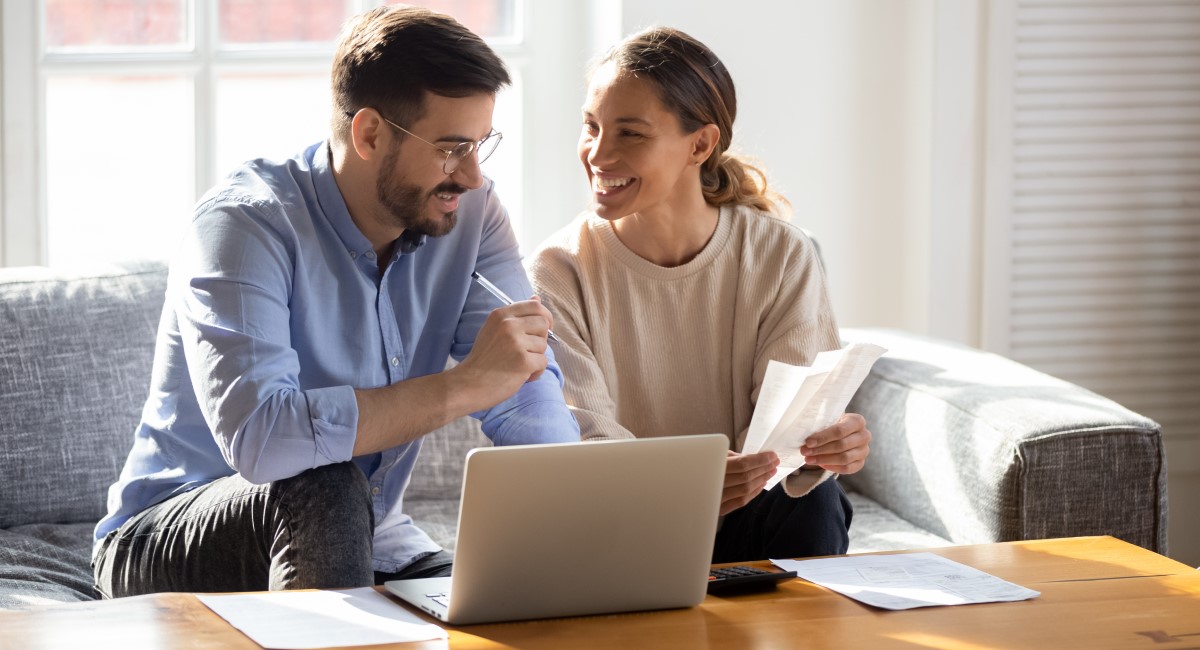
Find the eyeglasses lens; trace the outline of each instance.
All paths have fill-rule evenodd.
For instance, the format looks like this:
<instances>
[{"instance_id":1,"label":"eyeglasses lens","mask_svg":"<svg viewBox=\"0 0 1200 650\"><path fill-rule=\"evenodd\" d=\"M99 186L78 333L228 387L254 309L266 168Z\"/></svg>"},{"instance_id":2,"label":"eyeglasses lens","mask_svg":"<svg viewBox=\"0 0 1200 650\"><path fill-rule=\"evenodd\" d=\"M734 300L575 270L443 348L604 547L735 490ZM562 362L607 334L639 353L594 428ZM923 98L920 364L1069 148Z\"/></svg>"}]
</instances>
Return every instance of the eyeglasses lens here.
<instances>
[{"instance_id":1,"label":"eyeglasses lens","mask_svg":"<svg viewBox=\"0 0 1200 650\"><path fill-rule=\"evenodd\" d=\"M461 162L475 152L478 163L482 165L496 149L502 137L501 133L495 131L479 143L464 142L457 145L450 151L444 165L444 172L450 174L457 170Z\"/></svg>"}]
</instances>

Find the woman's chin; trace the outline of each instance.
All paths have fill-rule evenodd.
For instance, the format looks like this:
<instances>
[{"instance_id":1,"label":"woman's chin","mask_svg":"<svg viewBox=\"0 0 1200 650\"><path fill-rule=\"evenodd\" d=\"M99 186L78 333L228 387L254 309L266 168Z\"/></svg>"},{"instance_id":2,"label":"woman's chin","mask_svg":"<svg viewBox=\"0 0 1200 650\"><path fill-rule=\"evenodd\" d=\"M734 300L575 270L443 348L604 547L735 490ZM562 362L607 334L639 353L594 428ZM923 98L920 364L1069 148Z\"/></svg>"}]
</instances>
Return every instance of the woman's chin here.
<instances>
[{"instance_id":1,"label":"woman's chin","mask_svg":"<svg viewBox=\"0 0 1200 650\"><path fill-rule=\"evenodd\" d=\"M617 206L594 200L592 208L593 212L600 218L610 221L616 221L627 215L628 211L624 210Z\"/></svg>"}]
</instances>

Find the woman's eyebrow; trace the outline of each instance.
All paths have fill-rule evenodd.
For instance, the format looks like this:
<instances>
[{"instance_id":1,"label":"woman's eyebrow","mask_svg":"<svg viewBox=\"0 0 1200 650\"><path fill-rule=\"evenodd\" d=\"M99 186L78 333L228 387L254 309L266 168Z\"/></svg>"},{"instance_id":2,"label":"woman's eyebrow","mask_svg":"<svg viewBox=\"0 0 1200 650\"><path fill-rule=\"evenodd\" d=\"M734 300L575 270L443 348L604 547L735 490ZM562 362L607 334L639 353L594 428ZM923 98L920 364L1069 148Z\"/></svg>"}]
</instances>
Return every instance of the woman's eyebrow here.
<instances>
[{"instance_id":1,"label":"woman's eyebrow","mask_svg":"<svg viewBox=\"0 0 1200 650\"><path fill-rule=\"evenodd\" d=\"M615 123L623 125L630 125L653 126L651 122L644 118L634 116L616 117ZM593 120L597 118L589 111L585 109L582 112L584 119Z\"/></svg>"}]
</instances>

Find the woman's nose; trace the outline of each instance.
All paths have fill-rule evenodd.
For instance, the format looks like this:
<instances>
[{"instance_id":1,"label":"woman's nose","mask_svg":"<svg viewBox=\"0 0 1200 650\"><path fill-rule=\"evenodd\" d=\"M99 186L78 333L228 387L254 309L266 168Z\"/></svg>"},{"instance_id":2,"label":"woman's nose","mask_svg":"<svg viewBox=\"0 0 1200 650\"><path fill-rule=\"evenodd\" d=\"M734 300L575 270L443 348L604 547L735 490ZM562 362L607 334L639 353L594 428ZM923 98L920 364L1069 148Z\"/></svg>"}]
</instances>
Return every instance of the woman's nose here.
<instances>
[{"instance_id":1,"label":"woman's nose","mask_svg":"<svg viewBox=\"0 0 1200 650\"><path fill-rule=\"evenodd\" d=\"M594 164L611 161L614 150L610 138L602 134L598 134L590 139L585 145L587 154L587 162Z\"/></svg>"}]
</instances>

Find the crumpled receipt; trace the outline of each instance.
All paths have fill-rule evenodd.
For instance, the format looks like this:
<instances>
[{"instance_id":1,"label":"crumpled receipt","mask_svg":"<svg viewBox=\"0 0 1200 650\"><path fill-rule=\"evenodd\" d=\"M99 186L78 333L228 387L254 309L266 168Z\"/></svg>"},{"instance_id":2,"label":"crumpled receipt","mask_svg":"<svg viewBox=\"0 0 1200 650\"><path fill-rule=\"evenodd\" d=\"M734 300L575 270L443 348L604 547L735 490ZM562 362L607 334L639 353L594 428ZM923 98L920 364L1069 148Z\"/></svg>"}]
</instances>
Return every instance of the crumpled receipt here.
<instances>
[{"instance_id":1,"label":"crumpled receipt","mask_svg":"<svg viewBox=\"0 0 1200 650\"><path fill-rule=\"evenodd\" d=\"M799 449L811 434L833 425L845 410L851 398L865 379L876 360L886 352L885 348L871 343L853 343L842 349L818 353L811 367L796 366L772 360L768 365L742 452L774 451L780 457L780 466L765 488L769 490L804 464L804 458Z\"/></svg>"}]
</instances>

